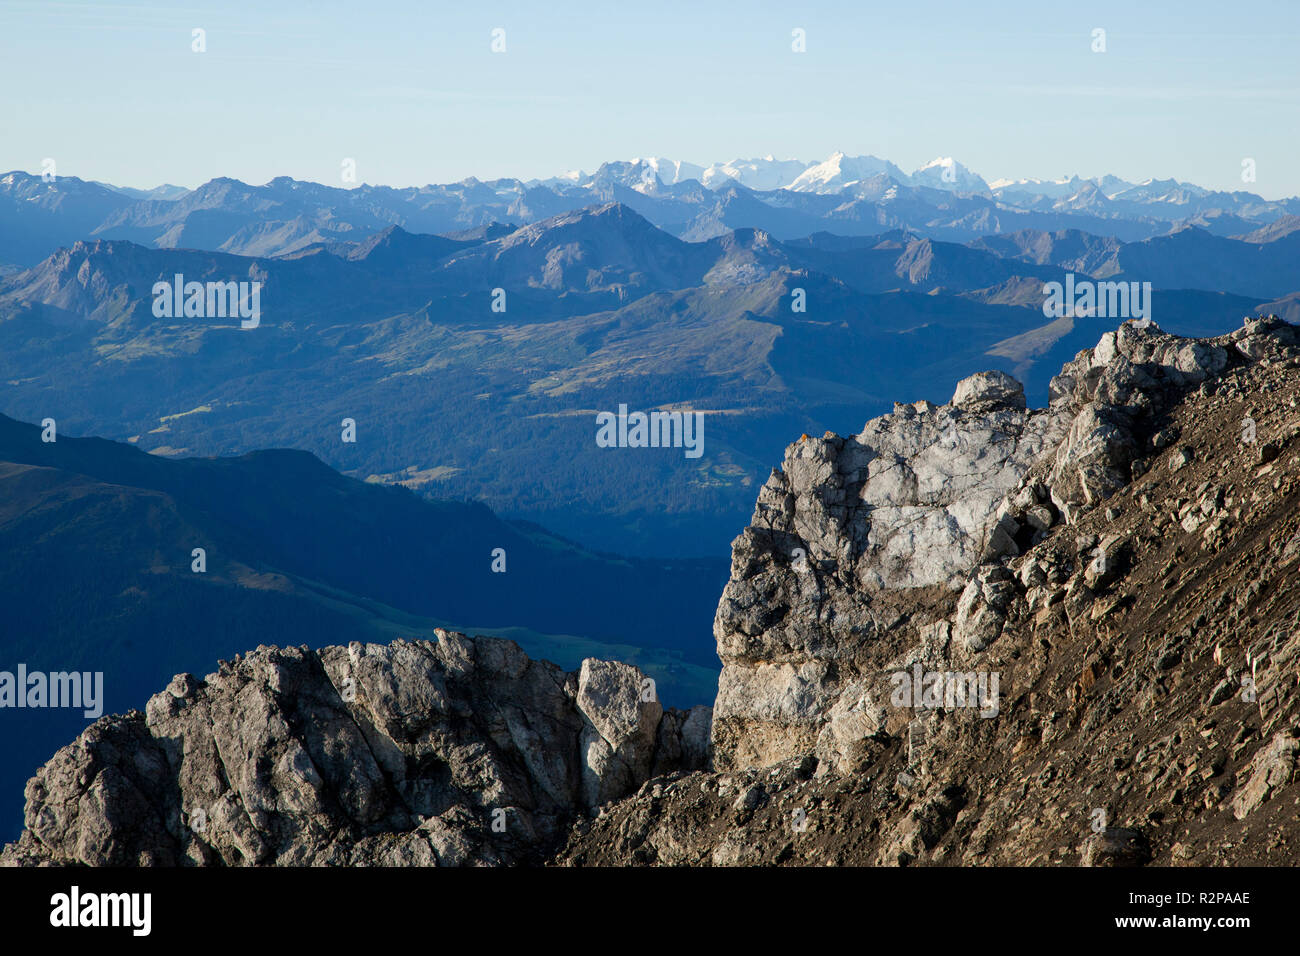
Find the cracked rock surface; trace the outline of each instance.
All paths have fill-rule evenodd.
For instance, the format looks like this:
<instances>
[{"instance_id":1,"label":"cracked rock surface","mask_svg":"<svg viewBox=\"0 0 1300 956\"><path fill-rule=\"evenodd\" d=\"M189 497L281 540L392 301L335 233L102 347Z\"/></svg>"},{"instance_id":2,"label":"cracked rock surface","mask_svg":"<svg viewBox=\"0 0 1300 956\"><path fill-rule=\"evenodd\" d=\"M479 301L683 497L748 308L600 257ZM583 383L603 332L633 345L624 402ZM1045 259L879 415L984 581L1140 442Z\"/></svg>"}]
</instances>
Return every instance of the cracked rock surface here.
<instances>
[{"instance_id":1,"label":"cracked rock surface","mask_svg":"<svg viewBox=\"0 0 1300 956\"><path fill-rule=\"evenodd\" d=\"M652 775L706 766L708 742L708 708L665 712L638 671L628 665L590 660L569 674L547 662L530 660L514 642L439 631L436 640L307 649L260 647L201 680L181 674L141 712L101 719L52 759L27 786L26 831L5 851L4 862L105 865L266 864L464 865L540 861L565 830L572 817L632 791Z\"/></svg>"}]
</instances>

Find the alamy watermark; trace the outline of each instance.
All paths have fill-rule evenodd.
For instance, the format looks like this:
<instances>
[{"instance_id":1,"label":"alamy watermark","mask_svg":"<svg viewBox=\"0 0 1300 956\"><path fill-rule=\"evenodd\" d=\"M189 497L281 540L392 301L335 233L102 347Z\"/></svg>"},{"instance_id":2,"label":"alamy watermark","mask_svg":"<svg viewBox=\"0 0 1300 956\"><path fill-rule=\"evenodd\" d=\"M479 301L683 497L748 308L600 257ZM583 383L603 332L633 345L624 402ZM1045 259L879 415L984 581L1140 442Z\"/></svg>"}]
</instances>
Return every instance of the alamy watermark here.
<instances>
[{"instance_id":1,"label":"alamy watermark","mask_svg":"<svg viewBox=\"0 0 1300 956\"><path fill-rule=\"evenodd\" d=\"M260 324L260 281L245 281L211 282L185 281L183 274L175 274L172 284L161 280L151 288L154 297L153 316L160 318L213 318L240 317L242 329L254 329Z\"/></svg>"},{"instance_id":2,"label":"alamy watermark","mask_svg":"<svg viewBox=\"0 0 1300 956\"><path fill-rule=\"evenodd\" d=\"M109 892L81 892L79 885L72 885L67 893L55 893L50 899L51 910L49 921L51 926L57 928L129 928L136 937L149 936L151 931L152 894L148 892L113 893Z\"/></svg>"},{"instance_id":3,"label":"alamy watermark","mask_svg":"<svg viewBox=\"0 0 1300 956\"><path fill-rule=\"evenodd\" d=\"M617 413L600 411L596 416L596 445L602 448L684 448L685 458L699 458L703 452L704 412L627 412L627 404L619 404Z\"/></svg>"},{"instance_id":4,"label":"alamy watermark","mask_svg":"<svg viewBox=\"0 0 1300 956\"><path fill-rule=\"evenodd\" d=\"M16 666L16 672L0 671L0 708L82 708L86 719L96 719L103 714L103 672L54 672L28 671L25 664L21 663Z\"/></svg>"},{"instance_id":5,"label":"alamy watermark","mask_svg":"<svg viewBox=\"0 0 1300 956\"><path fill-rule=\"evenodd\" d=\"M890 679L894 686L890 703L897 708L938 709L979 708L982 718L996 717L999 712L999 692L1000 676L998 672L973 671L969 672L924 671L919 661L910 671L899 671L892 674Z\"/></svg>"},{"instance_id":6,"label":"alamy watermark","mask_svg":"<svg viewBox=\"0 0 1300 956\"><path fill-rule=\"evenodd\" d=\"M1043 315L1048 318L1081 317L1136 319L1145 322L1151 319L1152 286L1150 282L1132 282L1076 280L1074 273L1067 273L1064 284L1054 281L1043 284L1042 290L1046 298L1042 307Z\"/></svg>"}]
</instances>

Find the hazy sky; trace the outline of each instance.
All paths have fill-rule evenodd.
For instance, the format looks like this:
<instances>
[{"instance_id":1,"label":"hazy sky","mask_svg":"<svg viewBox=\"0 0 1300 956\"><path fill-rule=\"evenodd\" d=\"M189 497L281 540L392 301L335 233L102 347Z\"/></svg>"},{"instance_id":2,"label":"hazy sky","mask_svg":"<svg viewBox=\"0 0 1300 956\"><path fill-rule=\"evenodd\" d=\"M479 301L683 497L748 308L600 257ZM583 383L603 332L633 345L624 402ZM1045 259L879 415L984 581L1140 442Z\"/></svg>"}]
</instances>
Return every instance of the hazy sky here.
<instances>
[{"instance_id":1,"label":"hazy sky","mask_svg":"<svg viewBox=\"0 0 1300 956\"><path fill-rule=\"evenodd\" d=\"M1289 0L1142 2L902 2L787 3L463 2L358 2L281 0L165 3L47 2L0 2L0 170L40 171L43 158L55 158L58 173L146 188L164 182L193 186L220 175L260 184L280 174L341 186L341 160L354 157L359 181L400 186L502 176L539 177L641 154L703 163L760 155L820 159L837 150L888 157L909 171L939 155L952 155L986 178L1112 173L1131 180L1172 177L1222 189L1248 189L1269 198L1300 194L1300 2ZM506 53L491 52L491 30L505 29ZM206 30L206 53L191 52L193 28ZM1242 159L1255 159L1257 182L1242 183ZM806 53L791 51L793 29L806 30ZM1094 28L1105 29L1106 52L1092 52Z\"/></svg>"}]
</instances>

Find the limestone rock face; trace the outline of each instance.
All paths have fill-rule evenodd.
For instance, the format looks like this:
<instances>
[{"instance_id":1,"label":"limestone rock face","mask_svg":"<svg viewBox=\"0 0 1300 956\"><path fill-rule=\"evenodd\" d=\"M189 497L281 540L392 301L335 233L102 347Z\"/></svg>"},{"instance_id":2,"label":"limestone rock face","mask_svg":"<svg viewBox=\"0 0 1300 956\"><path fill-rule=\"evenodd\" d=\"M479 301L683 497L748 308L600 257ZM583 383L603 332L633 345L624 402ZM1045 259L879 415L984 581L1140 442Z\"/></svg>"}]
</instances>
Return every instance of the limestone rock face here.
<instances>
[{"instance_id":1,"label":"limestone rock face","mask_svg":"<svg viewBox=\"0 0 1300 956\"><path fill-rule=\"evenodd\" d=\"M663 708L649 692L648 683L636 669L624 664L588 659L582 663L578 681L577 706L586 721L579 744L583 759L582 776L582 798L585 806L597 807L634 789L649 777L654 760Z\"/></svg>"},{"instance_id":2,"label":"limestone rock face","mask_svg":"<svg viewBox=\"0 0 1300 956\"><path fill-rule=\"evenodd\" d=\"M1141 456L1143 448L1138 433L1183 390L1219 375L1227 365L1229 355L1225 346L1167 335L1154 326L1142 328L1127 324L1104 334L1095 348L1081 353L1050 382L1051 406L1067 410L1074 416L1067 437L1057 450L1050 476L1051 496L1056 507L1068 516L1073 509L1091 506L1115 493L1130 481L1132 463ZM1288 339L1293 333L1278 326L1272 333Z\"/></svg>"},{"instance_id":3,"label":"limestone rock face","mask_svg":"<svg viewBox=\"0 0 1300 956\"><path fill-rule=\"evenodd\" d=\"M439 631L438 640L306 649L261 647L201 680L183 674L150 700L145 712L102 718L52 758L27 786L26 832L5 854L5 863L109 864L462 865L537 860L559 838L573 816L634 791L652 774L701 768L707 764L708 708L665 712L641 672L625 664L587 660L577 675L529 658L512 642Z\"/></svg>"},{"instance_id":4,"label":"limestone rock face","mask_svg":"<svg viewBox=\"0 0 1300 956\"><path fill-rule=\"evenodd\" d=\"M947 406L920 401L868 422L859 436L806 438L788 448L785 461L761 490L752 523L733 544L733 570L713 626L723 667L714 720L715 757L721 767L761 765L813 750L823 721L844 688L853 684L856 659L881 626L872 611L870 593L933 586L962 588L964 573L988 553L1016 553L1017 544L997 520L997 507L1034 463L1055 450L1070 424L1065 412L1054 409L1027 411L1022 386L1003 372L984 372L961 381Z\"/></svg>"},{"instance_id":5,"label":"limestone rock face","mask_svg":"<svg viewBox=\"0 0 1300 956\"><path fill-rule=\"evenodd\" d=\"M1171 437L1155 428L1156 419L1193 386L1210 386L1233 362L1281 360L1299 341L1295 327L1271 318L1248 320L1238 333L1215 340L1186 339L1130 323L1103 335L1095 348L1080 352L1051 382L1049 408L1028 411L1021 385L1003 372L983 372L960 381L949 404L896 404L893 412L868 422L858 435L800 439L761 490L751 523L733 543L732 573L715 617L714 630L723 667L714 714L714 755L719 770L766 766L814 750L825 725L862 712L840 697L861 698L871 646L900 614L898 596L933 588L962 594L954 611L935 599L925 602L930 619L945 617L952 621L954 653L980 653L995 642L1011 601L1045 581L1045 572L1025 569L1044 578L1018 588L996 563L1014 557L1126 487ZM1116 564L1109 553L1083 556L1082 565L1096 564L1085 583L1097 590L1110 581ZM1025 597L1044 614L1051 592L1040 587Z\"/></svg>"}]
</instances>

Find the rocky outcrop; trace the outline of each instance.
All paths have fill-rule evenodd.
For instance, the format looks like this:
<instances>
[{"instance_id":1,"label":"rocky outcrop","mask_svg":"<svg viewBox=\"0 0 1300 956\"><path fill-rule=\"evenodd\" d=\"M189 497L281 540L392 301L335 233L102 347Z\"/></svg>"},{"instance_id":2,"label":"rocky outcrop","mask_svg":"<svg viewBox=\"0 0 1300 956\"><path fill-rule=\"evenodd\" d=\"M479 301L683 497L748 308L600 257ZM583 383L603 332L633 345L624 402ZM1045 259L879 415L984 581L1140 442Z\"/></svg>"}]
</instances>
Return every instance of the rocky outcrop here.
<instances>
[{"instance_id":1,"label":"rocky outcrop","mask_svg":"<svg viewBox=\"0 0 1300 956\"><path fill-rule=\"evenodd\" d=\"M1230 336L1192 341L1126 325L1068 364L1054 385L1052 408L1061 414L1060 439L1022 470L971 537L1000 527L1007 541L979 553L953 574L961 587L869 586L831 561L786 569L786 547L806 547L824 532L862 567L873 513L848 494L820 527L776 523L761 502L753 525L736 542L732 580L718 615L719 645L727 665L715 723L716 771L655 779L593 819L579 821L559 859L561 863L980 865L1296 865L1300 858L1295 808L1300 792L1300 587L1300 342L1294 328L1270 319L1250 319ZM782 513L801 515L823 506L833 469L818 483L777 476L765 491L802 488ZM947 694L969 678L995 694ZM786 463L789 474L806 453L795 445ZM889 427L887 415L865 433Z\"/></svg>"},{"instance_id":2,"label":"rocky outcrop","mask_svg":"<svg viewBox=\"0 0 1300 956\"><path fill-rule=\"evenodd\" d=\"M721 769L763 764L814 751L826 717L843 692L857 692L861 653L890 622L882 620L872 596L886 590L964 586L962 575L985 554L1017 547L995 522L997 505L1037 460L1054 449L1064 435L1065 417L1055 409L1028 412L1022 386L1003 373L987 372L960 381L950 404L896 405L893 413L870 421L856 437L803 438L787 450L785 461L761 490L752 523L733 544L733 572L718 609L714 629L723 666L714 720L715 757Z\"/></svg>"},{"instance_id":3,"label":"rocky outcrop","mask_svg":"<svg viewBox=\"0 0 1300 956\"><path fill-rule=\"evenodd\" d=\"M463 865L539 861L562 835L573 817L624 795L654 775L707 765L709 710L664 711L650 682L631 666L587 659L577 674L529 659L514 642L439 631L436 640L321 649L260 647L201 680L181 674L141 712L102 718L53 758L27 786L26 831L4 854L5 863L80 863L92 865L267 864Z\"/></svg>"},{"instance_id":4,"label":"rocky outcrop","mask_svg":"<svg viewBox=\"0 0 1300 956\"><path fill-rule=\"evenodd\" d=\"M734 543L732 573L713 626L723 667L714 715L714 757L720 770L762 766L816 750L823 735L844 736L837 720L851 719L856 733L864 693L879 668L868 648L901 618L920 617L919 624L950 617L956 646L975 654L996 640L1016 592L1008 569L996 564L1028 550L1059 523L1073 524L1081 513L1125 488L1169 438L1153 425L1189 389L1216 378L1228 367L1284 355L1299 342L1294 328L1275 319L1259 319L1218 340L1189 340L1130 323L1104 334L1096 347L1082 352L1051 381L1049 408L1027 411L1022 387L1004 373L985 372L959 382L949 405L896 405L894 412L868 422L859 435L800 439L760 492L752 523ZM1088 586L1097 587L1124 557L1118 552L1087 556ZM962 593L954 613L940 597L921 594L925 587Z\"/></svg>"}]
</instances>

